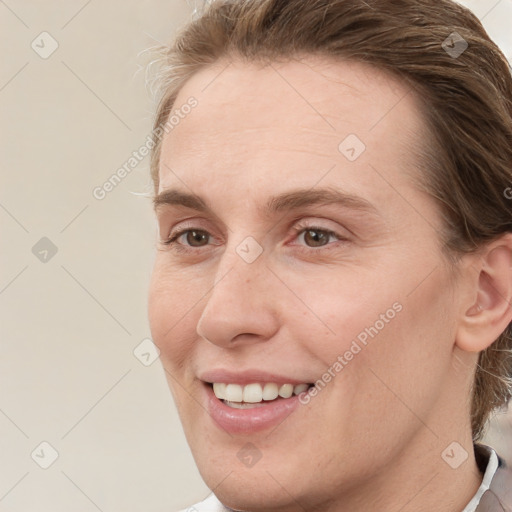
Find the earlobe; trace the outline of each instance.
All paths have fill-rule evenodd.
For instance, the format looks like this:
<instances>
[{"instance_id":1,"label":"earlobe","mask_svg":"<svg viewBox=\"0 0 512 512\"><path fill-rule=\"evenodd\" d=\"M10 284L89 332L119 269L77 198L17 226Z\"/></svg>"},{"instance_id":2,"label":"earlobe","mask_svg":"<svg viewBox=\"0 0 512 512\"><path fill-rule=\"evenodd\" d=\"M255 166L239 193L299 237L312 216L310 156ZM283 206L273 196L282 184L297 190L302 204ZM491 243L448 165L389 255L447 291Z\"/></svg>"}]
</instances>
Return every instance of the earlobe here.
<instances>
[{"instance_id":1,"label":"earlobe","mask_svg":"<svg viewBox=\"0 0 512 512\"><path fill-rule=\"evenodd\" d=\"M465 312L458 326L456 344L460 349L470 352L480 352L492 344L508 326L512 320L512 234L509 233L490 244L480 253L479 258L473 267L477 272L473 274L472 290L474 290L472 302Z\"/></svg>"}]
</instances>

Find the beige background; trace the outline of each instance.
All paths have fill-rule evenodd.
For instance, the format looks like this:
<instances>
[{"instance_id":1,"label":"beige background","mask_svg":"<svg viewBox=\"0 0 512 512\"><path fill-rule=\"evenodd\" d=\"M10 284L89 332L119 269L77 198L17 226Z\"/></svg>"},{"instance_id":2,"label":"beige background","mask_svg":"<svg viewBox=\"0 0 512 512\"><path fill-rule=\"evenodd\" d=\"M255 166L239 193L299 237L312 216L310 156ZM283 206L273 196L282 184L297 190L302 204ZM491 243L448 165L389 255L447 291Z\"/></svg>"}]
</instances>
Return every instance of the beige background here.
<instances>
[{"instance_id":1,"label":"beige background","mask_svg":"<svg viewBox=\"0 0 512 512\"><path fill-rule=\"evenodd\" d=\"M0 255L0 511L116 511L174 511L207 496L208 490L199 477L186 443L158 360L146 367L132 352L150 334L146 314L146 297L153 256L154 223L148 194L150 190L147 157L102 201L93 198L92 190L106 181L144 142L150 130L154 106L145 85L144 67L149 59L142 51L158 42L169 42L176 28L190 17L192 5L183 0L107 1L0 1L0 37L4 58L0 73L0 114L3 143L0 164L0 224L2 244ZM508 56L512 58L512 0L468 1ZM487 440L512 455L510 420L501 416ZM52 449L42 443L46 441L59 455L47 470L39 466L51 462ZM57 50L48 57L52 45L58 44Z\"/></svg>"}]
</instances>

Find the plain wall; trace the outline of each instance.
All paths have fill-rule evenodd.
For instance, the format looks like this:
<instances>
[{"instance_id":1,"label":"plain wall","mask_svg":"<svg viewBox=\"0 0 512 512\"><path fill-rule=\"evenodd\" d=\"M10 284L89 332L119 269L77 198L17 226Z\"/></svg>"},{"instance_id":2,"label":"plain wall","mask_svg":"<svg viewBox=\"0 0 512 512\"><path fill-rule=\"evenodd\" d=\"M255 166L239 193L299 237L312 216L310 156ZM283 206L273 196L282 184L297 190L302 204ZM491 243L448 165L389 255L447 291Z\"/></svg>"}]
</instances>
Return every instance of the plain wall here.
<instances>
[{"instance_id":1,"label":"plain wall","mask_svg":"<svg viewBox=\"0 0 512 512\"><path fill-rule=\"evenodd\" d=\"M0 2L0 35L3 63L0 72L0 111L2 142L0 166L0 224L2 244L0 254L0 512L73 511L171 512L204 498L208 493L190 454L158 359L147 367L133 354L136 347L149 336L146 300L154 250L155 225L150 202L149 158L143 159L102 201L95 198L92 191L110 178L145 141L150 131L154 106L144 82L148 55L140 52L155 44L169 42L177 27L189 19L193 6L183 0L107 1L10 1ZM512 0L476 0L469 3L508 56L512 58ZM501 416L487 440L512 456L510 419ZM47 470L40 467L51 462L52 448L40 444L47 441L59 456ZM57 51L47 55L57 41Z\"/></svg>"}]
</instances>

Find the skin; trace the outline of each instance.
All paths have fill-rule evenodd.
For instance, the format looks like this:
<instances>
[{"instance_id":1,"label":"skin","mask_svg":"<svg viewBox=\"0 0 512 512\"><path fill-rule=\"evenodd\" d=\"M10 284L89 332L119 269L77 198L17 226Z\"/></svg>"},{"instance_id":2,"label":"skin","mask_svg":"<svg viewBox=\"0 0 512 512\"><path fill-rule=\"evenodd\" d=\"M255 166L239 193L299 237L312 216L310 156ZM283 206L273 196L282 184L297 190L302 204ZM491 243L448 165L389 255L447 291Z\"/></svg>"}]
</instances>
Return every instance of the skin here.
<instances>
[{"instance_id":1,"label":"skin","mask_svg":"<svg viewBox=\"0 0 512 512\"><path fill-rule=\"evenodd\" d=\"M414 186L416 156L409 148L414 140L421 140L424 125L414 96L404 84L367 65L307 57L267 66L224 60L195 74L178 94L176 109L194 95L199 105L164 137L161 158L159 192L172 188L201 196L212 207L212 215L181 206L165 205L157 208L159 241L181 228L204 230L210 235L205 246L183 236L173 247L158 242L149 298L150 325L191 450L204 480L226 506L244 511L291 512L306 510L339 511L461 511L482 482L473 457L468 398L481 337L475 303L482 295L478 288L478 276L486 261L481 255L462 259L456 275L442 254L438 233L442 225L437 204ZM206 397L198 374L215 367L241 371L258 368L313 383L347 350L357 335L373 324L396 302L403 308L312 400L289 415L278 427L257 433L231 435L219 428L206 411ZM363 198L375 208L374 214L335 205L318 205L266 215L261 210L271 196L301 188L316 189L328 187ZM365 143L367 149L352 163L337 148L350 133ZM442 460L441 453L454 441L468 452L468 459L455 470ZM257 240L264 252L248 265L235 250L248 235ZM248 442L255 444L262 457L254 467L243 466L236 454ZM333 231L340 237L323 238L326 245L317 245L301 231L310 226ZM494 255L506 267L506 256ZM486 331L489 344L494 333Z\"/></svg>"}]
</instances>

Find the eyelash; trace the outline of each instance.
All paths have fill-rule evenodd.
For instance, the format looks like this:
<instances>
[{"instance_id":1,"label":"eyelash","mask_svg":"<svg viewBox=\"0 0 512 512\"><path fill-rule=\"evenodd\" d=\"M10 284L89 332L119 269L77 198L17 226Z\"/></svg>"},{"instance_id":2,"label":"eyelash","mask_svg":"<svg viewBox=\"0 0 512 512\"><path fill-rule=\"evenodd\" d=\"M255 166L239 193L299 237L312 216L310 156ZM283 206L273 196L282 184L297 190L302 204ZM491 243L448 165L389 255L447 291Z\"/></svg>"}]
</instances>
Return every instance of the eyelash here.
<instances>
[{"instance_id":1,"label":"eyelash","mask_svg":"<svg viewBox=\"0 0 512 512\"><path fill-rule=\"evenodd\" d=\"M193 227L187 227L177 232L172 236L162 241L163 244L170 247L178 252L185 253L193 253L201 250L204 246L195 248L179 243L178 240L181 236L192 231L197 231L201 233L205 233L211 238L211 234L202 229ZM339 242L346 242L348 239L331 230L322 228L323 227L312 225L300 225L293 228L295 232L295 238L308 231L320 232L329 237L333 237L337 238ZM324 246L320 246L317 248L305 246L300 246L302 251L313 252L331 250L337 247L332 247L333 243L329 243Z\"/></svg>"}]
</instances>

